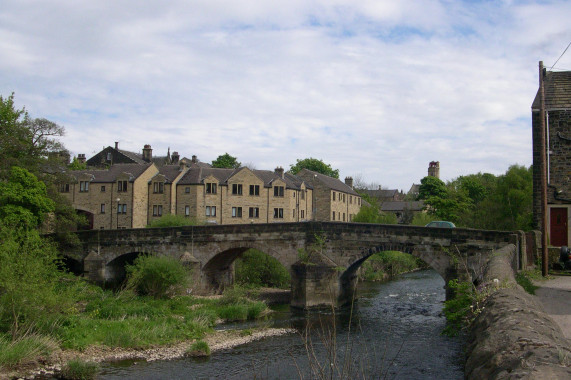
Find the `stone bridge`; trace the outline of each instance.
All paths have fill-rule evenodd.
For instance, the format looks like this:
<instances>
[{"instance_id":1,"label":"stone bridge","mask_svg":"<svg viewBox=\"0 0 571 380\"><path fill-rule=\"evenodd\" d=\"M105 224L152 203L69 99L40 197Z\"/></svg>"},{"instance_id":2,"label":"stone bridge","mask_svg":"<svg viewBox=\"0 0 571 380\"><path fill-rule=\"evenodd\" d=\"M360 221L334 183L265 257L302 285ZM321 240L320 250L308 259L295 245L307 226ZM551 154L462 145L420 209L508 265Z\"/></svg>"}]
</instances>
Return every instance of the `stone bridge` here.
<instances>
[{"instance_id":1,"label":"stone bridge","mask_svg":"<svg viewBox=\"0 0 571 380\"><path fill-rule=\"evenodd\" d=\"M96 283L109 283L121 281L125 275L125 264L130 263L140 254L164 255L179 259L194 271L195 277L202 287L219 290L233 283L233 261L250 248L257 249L275 258L291 271L292 277L292 306L306 308L330 305L338 306L351 301L356 283L356 273L361 264L374 253L389 250L395 250L411 254L421 259L438 272L446 282L455 278L470 279L475 282L479 281L489 258L495 251L509 244L514 244L519 254L515 256L513 265L516 269L526 266L526 240L523 232L490 231L458 228L452 229L430 228L411 226L327 222L194 226L121 230L99 230L76 232L82 244L79 248L64 250L64 257L74 265L77 271ZM300 252L311 253L309 261L300 261Z\"/></svg>"}]
</instances>

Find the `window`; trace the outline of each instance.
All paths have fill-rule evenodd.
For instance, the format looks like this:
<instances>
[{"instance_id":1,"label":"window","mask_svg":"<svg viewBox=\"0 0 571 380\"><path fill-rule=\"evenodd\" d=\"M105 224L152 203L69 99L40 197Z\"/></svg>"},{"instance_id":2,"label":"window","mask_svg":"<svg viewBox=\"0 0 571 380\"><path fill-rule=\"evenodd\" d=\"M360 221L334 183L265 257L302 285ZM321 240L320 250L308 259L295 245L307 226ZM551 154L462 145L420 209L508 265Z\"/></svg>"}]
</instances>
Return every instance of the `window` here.
<instances>
[{"instance_id":1,"label":"window","mask_svg":"<svg viewBox=\"0 0 571 380\"><path fill-rule=\"evenodd\" d=\"M241 218L242 216L242 207L232 207L232 217L235 218Z\"/></svg>"},{"instance_id":2,"label":"window","mask_svg":"<svg viewBox=\"0 0 571 380\"><path fill-rule=\"evenodd\" d=\"M127 181L118 181L117 184L117 191L120 192L127 192Z\"/></svg>"},{"instance_id":3,"label":"window","mask_svg":"<svg viewBox=\"0 0 571 380\"><path fill-rule=\"evenodd\" d=\"M235 195L242 195L242 184L233 184L232 187L232 194Z\"/></svg>"},{"instance_id":4,"label":"window","mask_svg":"<svg viewBox=\"0 0 571 380\"><path fill-rule=\"evenodd\" d=\"M361 200L362 199L358 198L358 204L361 205Z\"/></svg>"},{"instance_id":5,"label":"window","mask_svg":"<svg viewBox=\"0 0 571 380\"><path fill-rule=\"evenodd\" d=\"M101 186L101 187L100 191L103 192L107 191L106 190L106 187L105 186Z\"/></svg>"},{"instance_id":6,"label":"window","mask_svg":"<svg viewBox=\"0 0 571 380\"><path fill-rule=\"evenodd\" d=\"M332 192L332 199L334 202L336 197L334 196L336 196L335 192Z\"/></svg>"},{"instance_id":7,"label":"window","mask_svg":"<svg viewBox=\"0 0 571 380\"><path fill-rule=\"evenodd\" d=\"M292 212L292 218L294 218L294 220L296 215L295 214L295 209L293 209Z\"/></svg>"},{"instance_id":8,"label":"window","mask_svg":"<svg viewBox=\"0 0 571 380\"><path fill-rule=\"evenodd\" d=\"M346 196L347 195L343 194L343 203L347 202L346 201Z\"/></svg>"},{"instance_id":9,"label":"window","mask_svg":"<svg viewBox=\"0 0 571 380\"><path fill-rule=\"evenodd\" d=\"M70 189L70 185L68 184L61 184L59 190L60 192L64 193L68 193Z\"/></svg>"},{"instance_id":10,"label":"window","mask_svg":"<svg viewBox=\"0 0 571 380\"><path fill-rule=\"evenodd\" d=\"M162 182L154 182L153 185L153 192L156 193L164 193L164 183Z\"/></svg>"},{"instance_id":11,"label":"window","mask_svg":"<svg viewBox=\"0 0 571 380\"><path fill-rule=\"evenodd\" d=\"M282 186L275 186L274 189L274 197L284 197L284 187Z\"/></svg>"},{"instance_id":12,"label":"window","mask_svg":"<svg viewBox=\"0 0 571 380\"><path fill-rule=\"evenodd\" d=\"M249 218L259 218L259 208L257 207L250 207L249 210Z\"/></svg>"},{"instance_id":13,"label":"window","mask_svg":"<svg viewBox=\"0 0 571 380\"><path fill-rule=\"evenodd\" d=\"M206 206L206 216L208 216L212 217L216 216L216 206Z\"/></svg>"},{"instance_id":14,"label":"window","mask_svg":"<svg viewBox=\"0 0 571 380\"><path fill-rule=\"evenodd\" d=\"M206 193L209 194L216 194L217 192L217 184L215 183L206 183Z\"/></svg>"},{"instance_id":15,"label":"window","mask_svg":"<svg viewBox=\"0 0 571 380\"><path fill-rule=\"evenodd\" d=\"M349 203L352 204L353 203L353 199L351 195L349 198Z\"/></svg>"},{"instance_id":16,"label":"window","mask_svg":"<svg viewBox=\"0 0 571 380\"><path fill-rule=\"evenodd\" d=\"M332 214L332 220L335 221L335 211L333 211Z\"/></svg>"},{"instance_id":17,"label":"window","mask_svg":"<svg viewBox=\"0 0 571 380\"><path fill-rule=\"evenodd\" d=\"M107 161L111 161L112 160L112 156L111 152L108 152L107 155Z\"/></svg>"},{"instance_id":18,"label":"window","mask_svg":"<svg viewBox=\"0 0 571 380\"><path fill-rule=\"evenodd\" d=\"M126 214L127 212L127 205L125 204L118 204L117 213L120 214Z\"/></svg>"},{"instance_id":19,"label":"window","mask_svg":"<svg viewBox=\"0 0 571 380\"><path fill-rule=\"evenodd\" d=\"M305 198L305 193L306 189L305 191L303 190L302 189L300 196L301 194L301 199L304 200Z\"/></svg>"},{"instance_id":20,"label":"window","mask_svg":"<svg viewBox=\"0 0 571 380\"><path fill-rule=\"evenodd\" d=\"M341 201L342 199L342 194L340 193L338 193L338 200Z\"/></svg>"},{"instance_id":21,"label":"window","mask_svg":"<svg viewBox=\"0 0 571 380\"><path fill-rule=\"evenodd\" d=\"M283 208L274 208L274 218L284 219L283 218Z\"/></svg>"},{"instance_id":22,"label":"window","mask_svg":"<svg viewBox=\"0 0 571 380\"><path fill-rule=\"evenodd\" d=\"M185 216L187 216L187 218L190 214L190 206L186 205L188 206L185 206Z\"/></svg>"},{"instance_id":23,"label":"window","mask_svg":"<svg viewBox=\"0 0 571 380\"><path fill-rule=\"evenodd\" d=\"M292 191L293 198L295 198L295 191Z\"/></svg>"},{"instance_id":24,"label":"window","mask_svg":"<svg viewBox=\"0 0 571 380\"><path fill-rule=\"evenodd\" d=\"M153 216L162 216L162 205L153 205Z\"/></svg>"},{"instance_id":25,"label":"window","mask_svg":"<svg viewBox=\"0 0 571 380\"><path fill-rule=\"evenodd\" d=\"M305 210L301 210L301 218L304 218L305 217L304 213L305 215Z\"/></svg>"},{"instance_id":26,"label":"window","mask_svg":"<svg viewBox=\"0 0 571 380\"><path fill-rule=\"evenodd\" d=\"M260 189L259 185L250 185L249 188L249 194L252 196L259 196L259 189Z\"/></svg>"},{"instance_id":27,"label":"window","mask_svg":"<svg viewBox=\"0 0 571 380\"><path fill-rule=\"evenodd\" d=\"M190 193L190 187L185 187L185 193Z\"/></svg>"},{"instance_id":28,"label":"window","mask_svg":"<svg viewBox=\"0 0 571 380\"><path fill-rule=\"evenodd\" d=\"M347 214L343 213L343 221L345 221L346 215Z\"/></svg>"},{"instance_id":29,"label":"window","mask_svg":"<svg viewBox=\"0 0 571 380\"><path fill-rule=\"evenodd\" d=\"M89 182L87 181L80 181L80 192L88 192L89 190Z\"/></svg>"},{"instance_id":30,"label":"window","mask_svg":"<svg viewBox=\"0 0 571 380\"><path fill-rule=\"evenodd\" d=\"M101 204L100 207L100 212L101 214L105 214L105 204Z\"/></svg>"}]
</instances>

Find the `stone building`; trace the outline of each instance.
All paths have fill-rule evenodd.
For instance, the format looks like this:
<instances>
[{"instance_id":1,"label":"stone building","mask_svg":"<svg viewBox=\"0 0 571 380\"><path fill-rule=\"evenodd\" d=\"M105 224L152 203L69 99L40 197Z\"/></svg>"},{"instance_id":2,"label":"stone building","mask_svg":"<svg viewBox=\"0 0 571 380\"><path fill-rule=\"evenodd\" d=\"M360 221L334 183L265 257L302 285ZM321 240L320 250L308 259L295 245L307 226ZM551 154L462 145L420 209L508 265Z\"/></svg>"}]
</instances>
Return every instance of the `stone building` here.
<instances>
[{"instance_id":1,"label":"stone building","mask_svg":"<svg viewBox=\"0 0 571 380\"><path fill-rule=\"evenodd\" d=\"M569 222L571 202L571 71L559 72L553 72L547 71L544 77L545 111L547 165L547 199L548 205L547 216L549 241L552 246L570 245L569 236ZM541 228L541 183L540 174L541 144L540 95L538 91L532 105L533 170L533 210L534 224L537 229Z\"/></svg>"},{"instance_id":2,"label":"stone building","mask_svg":"<svg viewBox=\"0 0 571 380\"><path fill-rule=\"evenodd\" d=\"M312 219L319 221L333 221L350 222L360 209L362 201L361 197L353 188L353 180L350 176L345 179L345 183L337 179L306 169L302 169L297 175L313 188L313 202L315 206L313 213Z\"/></svg>"},{"instance_id":3,"label":"stone building","mask_svg":"<svg viewBox=\"0 0 571 380\"><path fill-rule=\"evenodd\" d=\"M209 168L189 169L177 184L177 198L176 213L208 223L221 224L261 223L284 222L297 222L310 220L310 212L312 208L312 187L300 178L284 172L283 168L278 168L274 171L260 170L252 170L246 167L235 169Z\"/></svg>"},{"instance_id":4,"label":"stone building","mask_svg":"<svg viewBox=\"0 0 571 380\"><path fill-rule=\"evenodd\" d=\"M160 172L154 163L140 164L115 164L107 169L74 171L69 173L72 180L68 183L60 183L60 193L70 200L72 204L78 212L86 215L91 229L109 229L140 228L146 226L148 217L149 181Z\"/></svg>"},{"instance_id":5,"label":"stone building","mask_svg":"<svg viewBox=\"0 0 571 380\"><path fill-rule=\"evenodd\" d=\"M395 189L382 189L379 185L379 189L375 190L365 189L361 190L372 199L375 199L380 205L384 202L391 202L402 201L404 198L404 193L399 191Z\"/></svg>"}]
</instances>

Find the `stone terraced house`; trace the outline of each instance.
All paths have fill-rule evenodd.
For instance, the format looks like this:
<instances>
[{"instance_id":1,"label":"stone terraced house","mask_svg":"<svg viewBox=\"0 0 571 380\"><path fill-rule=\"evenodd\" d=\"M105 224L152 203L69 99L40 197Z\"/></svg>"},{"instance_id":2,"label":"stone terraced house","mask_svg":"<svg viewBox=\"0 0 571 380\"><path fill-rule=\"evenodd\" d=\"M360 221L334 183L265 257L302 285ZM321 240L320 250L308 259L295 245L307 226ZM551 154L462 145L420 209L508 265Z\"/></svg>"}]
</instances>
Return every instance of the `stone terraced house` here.
<instances>
[{"instance_id":1,"label":"stone terraced house","mask_svg":"<svg viewBox=\"0 0 571 380\"><path fill-rule=\"evenodd\" d=\"M571 233L569 219L571 215L571 71L557 72L547 71L544 78L546 141L547 149L547 195L548 211L547 220L550 246L569 246L571 242L569 237ZM539 89L532 105L533 168L533 204L534 224L536 228L541 228L541 192L540 165L541 143L540 96Z\"/></svg>"},{"instance_id":2,"label":"stone terraced house","mask_svg":"<svg viewBox=\"0 0 571 380\"><path fill-rule=\"evenodd\" d=\"M77 211L87 216L90 229L142 228L166 214L175 214L194 219L199 223L216 224L230 224L318 221L350 221L361 207L361 198L352 188L352 180L349 176L344 183L337 179L306 170L296 176L286 172L280 167L273 171L250 169L246 167L235 169L212 168L209 164L199 162L194 155L191 160L179 157L178 152L161 157L153 157L151 145L145 145L141 154L120 150L116 142L114 147L108 146L87 161L84 155L79 155L79 160L88 163L89 169L70 172L70 182L61 184L60 192L70 200Z\"/></svg>"},{"instance_id":3,"label":"stone terraced house","mask_svg":"<svg viewBox=\"0 0 571 380\"><path fill-rule=\"evenodd\" d=\"M302 169L297 175L313 188L314 201L315 205L314 214L314 220L321 221L330 221L351 222L354 216L359 212L362 201L361 197L353 188L353 180L350 176L345 178L345 183L337 179L306 169Z\"/></svg>"}]
</instances>

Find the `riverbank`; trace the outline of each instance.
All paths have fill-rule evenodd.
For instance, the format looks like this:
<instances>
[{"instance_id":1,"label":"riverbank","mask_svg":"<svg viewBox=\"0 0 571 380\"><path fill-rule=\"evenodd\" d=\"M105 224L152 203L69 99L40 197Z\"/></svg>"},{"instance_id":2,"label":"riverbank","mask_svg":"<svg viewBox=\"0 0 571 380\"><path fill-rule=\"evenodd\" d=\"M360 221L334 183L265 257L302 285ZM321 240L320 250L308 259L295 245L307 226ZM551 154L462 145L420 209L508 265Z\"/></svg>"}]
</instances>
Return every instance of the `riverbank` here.
<instances>
[{"instance_id":1,"label":"riverbank","mask_svg":"<svg viewBox=\"0 0 571 380\"><path fill-rule=\"evenodd\" d=\"M195 340L188 340L174 344L154 347L146 349L132 349L114 348L103 346L90 346L85 351L67 350L56 351L49 357L40 359L32 363L27 363L13 370L0 374L0 380L17 379L32 379L38 376L47 376L59 373L64 365L72 359L80 359L84 361L97 363L130 360L154 361L159 360L171 360L184 357L188 349ZM202 340L206 342L210 348L211 353L232 348L244 344L269 337L294 333L295 329L277 328L257 328L259 329L215 331L207 334Z\"/></svg>"}]
</instances>

